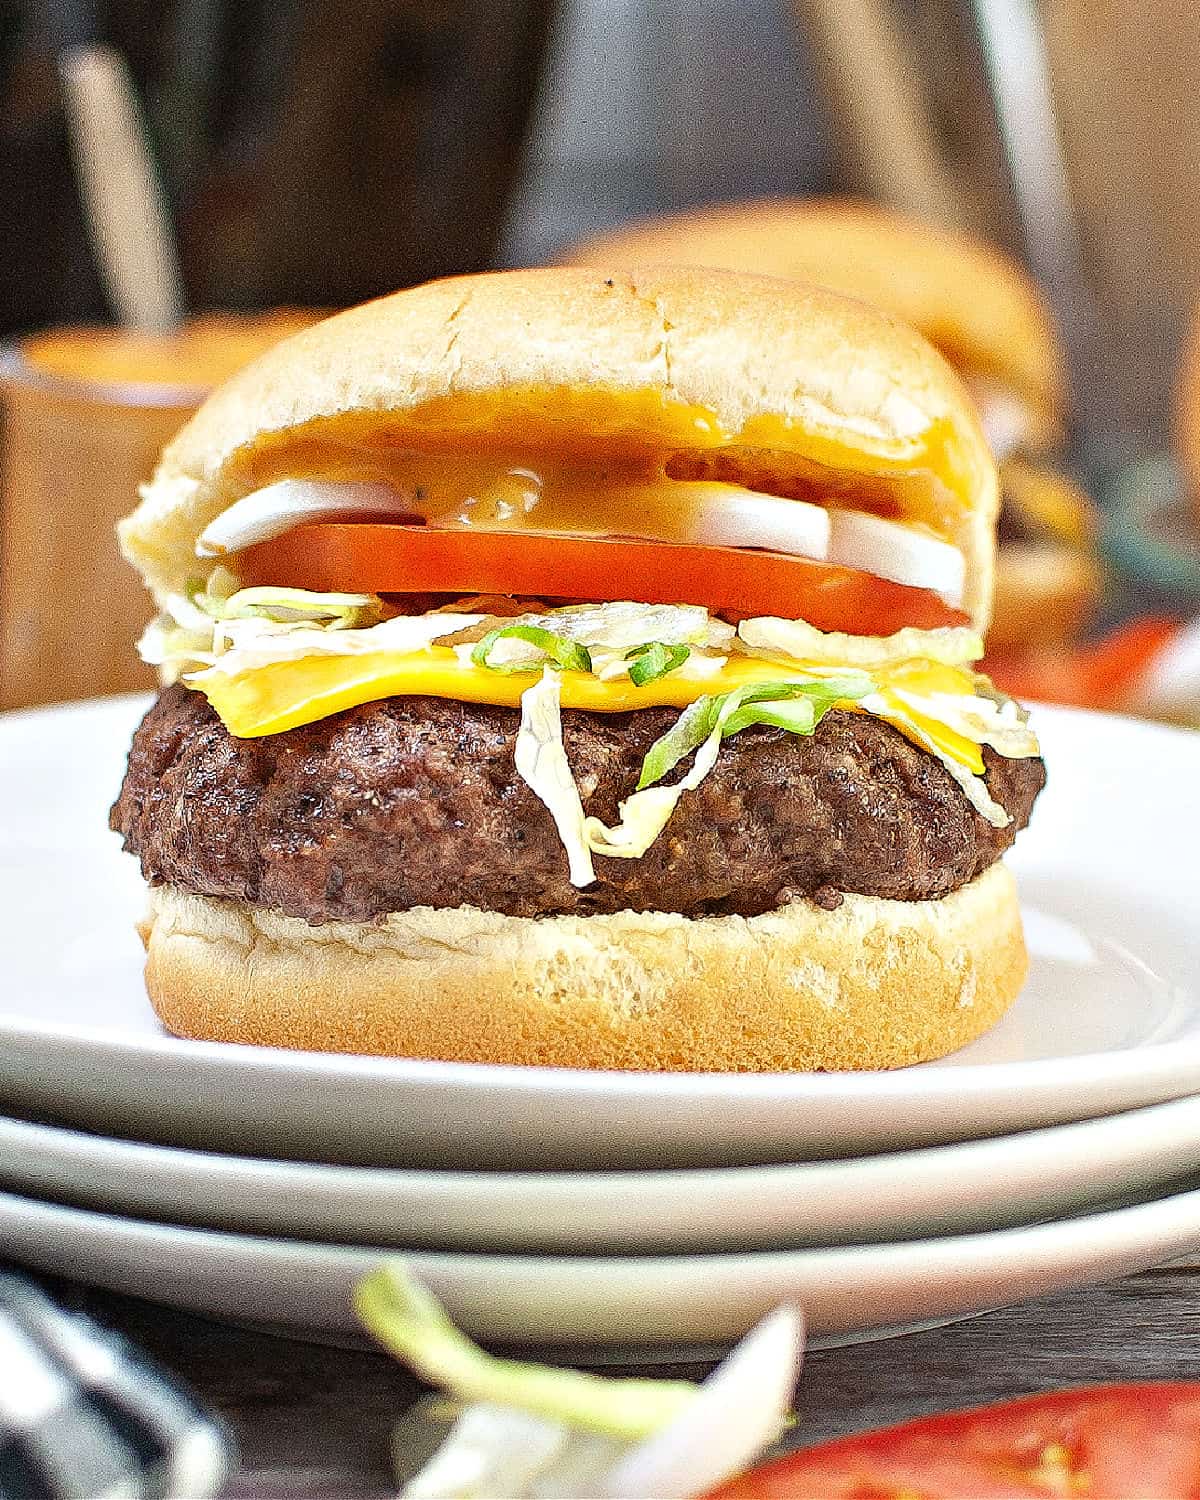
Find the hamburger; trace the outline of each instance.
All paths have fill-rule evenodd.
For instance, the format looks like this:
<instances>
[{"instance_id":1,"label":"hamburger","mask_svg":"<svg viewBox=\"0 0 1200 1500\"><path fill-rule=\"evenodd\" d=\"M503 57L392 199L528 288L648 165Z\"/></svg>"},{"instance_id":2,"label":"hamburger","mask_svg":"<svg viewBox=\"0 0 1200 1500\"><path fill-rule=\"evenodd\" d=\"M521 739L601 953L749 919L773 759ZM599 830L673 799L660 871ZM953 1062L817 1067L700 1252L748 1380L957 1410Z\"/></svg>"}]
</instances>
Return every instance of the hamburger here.
<instances>
[{"instance_id":1,"label":"hamburger","mask_svg":"<svg viewBox=\"0 0 1200 1500\"><path fill-rule=\"evenodd\" d=\"M990 648L1052 651L1081 634L1098 601L1103 580L1096 554L1099 524L1092 502L1060 467L1067 398L1065 359L1052 315L1036 286L1018 264L997 249L968 235L922 224L865 202L819 198L736 203L629 225L580 245L566 255L566 263L614 265L667 261L801 279L868 302L915 326L955 367L974 398L1000 469L1002 500Z\"/></svg>"},{"instance_id":2,"label":"hamburger","mask_svg":"<svg viewBox=\"0 0 1200 1500\"><path fill-rule=\"evenodd\" d=\"M668 267L632 272L549 268L440 280L341 313L275 348L216 392L170 445L119 538L161 611L141 644L166 684L135 735L112 823L149 880L146 986L165 1027L182 1036L303 1048L490 1062L670 1070L890 1068L943 1055L990 1027L1018 992L1027 968L1014 883L1000 858L1028 818L1045 773L1024 713L974 672L991 596L998 481L986 440L961 382L919 334L869 307L793 282Z\"/></svg>"}]
</instances>

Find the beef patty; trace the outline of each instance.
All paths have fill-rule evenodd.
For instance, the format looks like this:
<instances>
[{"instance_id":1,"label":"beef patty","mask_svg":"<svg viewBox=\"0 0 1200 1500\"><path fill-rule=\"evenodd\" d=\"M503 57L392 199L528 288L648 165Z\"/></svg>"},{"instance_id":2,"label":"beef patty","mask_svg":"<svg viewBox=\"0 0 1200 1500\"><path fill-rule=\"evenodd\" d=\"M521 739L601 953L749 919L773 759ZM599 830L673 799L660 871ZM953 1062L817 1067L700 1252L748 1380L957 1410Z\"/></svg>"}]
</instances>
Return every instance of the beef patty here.
<instances>
[{"instance_id":1,"label":"beef patty","mask_svg":"<svg viewBox=\"0 0 1200 1500\"><path fill-rule=\"evenodd\" d=\"M988 788L1014 820L999 831L978 815L942 765L887 724L865 714L831 711L809 738L768 727L750 727L724 743L714 768L698 789L685 793L666 829L641 860L596 857L597 882L581 890L569 884L566 856L549 813L514 769L519 710L408 695L371 703L278 735L246 740L231 737L201 694L177 685L163 692L135 734L125 781L110 818L150 881L267 907L317 923L329 920L366 921L409 907L468 905L523 917L655 909L688 915L757 914L802 897L836 906L843 891L910 900L942 896L978 876L1007 850L1046 780L1040 759L1008 760L985 748ZM649 709L618 714L563 711L564 743L587 810L612 824L619 800L633 791L646 749L677 717L673 709Z\"/></svg>"}]
</instances>

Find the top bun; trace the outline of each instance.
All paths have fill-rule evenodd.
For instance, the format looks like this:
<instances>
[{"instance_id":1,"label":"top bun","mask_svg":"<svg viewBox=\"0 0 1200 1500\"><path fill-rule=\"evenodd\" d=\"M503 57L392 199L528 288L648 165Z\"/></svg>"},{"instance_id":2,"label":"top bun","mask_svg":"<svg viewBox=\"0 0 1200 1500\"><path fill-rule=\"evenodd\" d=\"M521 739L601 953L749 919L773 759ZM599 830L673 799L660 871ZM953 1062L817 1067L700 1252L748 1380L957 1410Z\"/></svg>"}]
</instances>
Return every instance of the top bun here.
<instances>
[{"instance_id":1,"label":"top bun","mask_svg":"<svg viewBox=\"0 0 1200 1500\"><path fill-rule=\"evenodd\" d=\"M1033 282L1014 260L974 237L909 219L863 201L820 198L765 200L719 205L695 212L634 223L581 243L562 257L567 264L624 265L663 261L750 271L808 281L866 301L915 326L962 373L1001 381L1025 401L1047 438L1061 427L1065 404L1065 363L1052 315Z\"/></svg>"},{"instance_id":2,"label":"top bun","mask_svg":"<svg viewBox=\"0 0 1200 1500\"><path fill-rule=\"evenodd\" d=\"M657 267L623 272L569 268L517 271L447 279L406 290L331 317L272 349L221 386L168 446L137 510L120 527L121 546L161 602L197 571L194 547L200 532L237 498L274 479L336 472L368 452L496 448L509 454L567 450L581 454L648 456L677 475L721 477L786 495L828 497L938 524L966 557L964 607L983 629L990 607L998 498L995 468L970 398L942 357L912 329L861 304L798 283L706 270Z\"/></svg>"}]
</instances>

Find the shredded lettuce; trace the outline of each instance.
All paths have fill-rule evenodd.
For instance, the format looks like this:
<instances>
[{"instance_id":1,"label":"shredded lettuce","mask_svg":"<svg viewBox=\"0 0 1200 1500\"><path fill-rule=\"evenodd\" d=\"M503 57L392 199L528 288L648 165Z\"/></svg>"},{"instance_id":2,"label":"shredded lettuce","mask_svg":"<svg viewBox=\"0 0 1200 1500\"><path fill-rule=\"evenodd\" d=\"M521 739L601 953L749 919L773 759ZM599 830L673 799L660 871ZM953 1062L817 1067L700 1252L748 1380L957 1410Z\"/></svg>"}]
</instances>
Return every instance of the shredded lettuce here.
<instances>
[{"instance_id":1,"label":"shredded lettuce","mask_svg":"<svg viewBox=\"0 0 1200 1500\"><path fill-rule=\"evenodd\" d=\"M676 722L646 753L636 792L620 803L618 824L610 828L594 817L584 819L583 840L590 851L616 858L640 858L656 840L674 812L684 792L697 788L715 764L723 739L754 724L772 724L799 734L811 734L824 714L839 701L851 701L864 695L872 687L868 677L856 677L800 683L766 683L749 685L718 696L702 697L685 709ZM691 770L678 782L668 787L656 784L694 749L696 753Z\"/></svg>"},{"instance_id":2,"label":"shredded lettuce","mask_svg":"<svg viewBox=\"0 0 1200 1500\"><path fill-rule=\"evenodd\" d=\"M515 763L517 771L550 812L568 856L569 879L577 888L592 884L596 878L590 852L583 834L585 818L578 789L568 763L562 738L560 677L553 668L546 666L539 681L521 695L521 720L516 738Z\"/></svg>"},{"instance_id":3,"label":"shredded lettuce","mask_svg":"<svg viewBox=\"0 0 1200 1500\"><path fill-rule=\"evenodd\" d=\"M168 681L172 681L183 672L194 668L210 666L216 661L211 623L204 628L181 624L171 615L165 613L159 615L148 624L138 642L137 649L142 662L161 670Z\"/></svg>"},{"instance_id":4,"label":"shredded lettuce","mask_svg":"<svg viewBox=\"0 0 1200 1500\"><path fill-rule=\"evenodd\" d=\"M999 691L985 675L976 673L974 677L975 695L962 705L959 721L979 736L980 742L990 744L1007 758L1025 758L1038 755L1041 751L1036 735L1029 727L1029 712L1021 704ZM943 695L934 695L928 700L937 708L947 702Z\"/></svg>"},{"instance_id":5,"label":"shredded lettuce","mask_svg":"<svg viewBox=\"0 0 1200 1500\"><path fill-rule=\"evenodd\" d=\"M638 791L657 783L693 751L698 749L712 735L720 705L728 695L706 695L698 698L684 709L677 720L651 747L644 758L637 786Z\"/></svg>"},{"instance_id":6,"label":"shredded lettuce","mask_svg":"<svg viewBox=\"0 0 1200 1500\"><path fill-rule=\"evenodd\" d=\"M724 733L726 737L752 725L762 725L780 728L801 735L811 735L816 727L817 715L813 702L809 697L758 704L752 704L738 710L726 723Z\"/></svg>"},{"instance_id":7,"label":"shredded lettuce","mask_svg":"<svg viewBox=\"0 0 1200 1500\"><path fill-rule=\"evenodd\" d=\"M974 774L951 757L943 755L934 747L930 747L931 751L942 764L957 783L971 805L987 822L997 829L1008 827L1013 820L1005 808L992 798L984 778Z\"/></svg>"},{"instance_id":8,"label":"shredded lettuce","mask_svg":"<svg viewBox=\"0 0 1200 1500\"><path fill-rule=\"evenodd\" d=\"M658 640L668 645L686 644L690 646L728 650L737 636L733 626L711 616L702 605L650 605L627 602L564 606L540 615L523 617L529 622L542 625L588 646L624 650Z\"/></svg>"},{"instance_id":9,"label":"shredded lettuce","mask_svg":"<svg viewBox=\"0 0 1200 1500\"><path fill-rule=\"evenodd\" d=\"M679 1500L706 1493L749 1467L780 1434L788 1418L804 1343L803 1319L796 1308L780 1307L761 1321L703 1383L615 1378L492 1358L456 1330L434 1298L393 1260L361 1282L354 1302L366 1328L390 1351L445 1394L422 1401L399 1423L394 1448L407 1500L484 1500L501 1495L517 1500L579 1500L583 1497L640 1497L644 1500Z\"/></svg>"},{"instance_id":10,"label":"shredded lettuce","mask_svg":"<svg viewBox=\"0 0 1200 1500\"><path fill-rule=\"evenodd\" d=\"M723 739L755 723L770 724L808 735L834 703L862 698L873 686L865 674L800 683L778 682L748 685L722 695L701 697L683 711L677 721L646 753L636 791L620 803L618 823L612 827L586 814L562 743L560 678L548 665L541 679L521 696L522 718L516 745L517 770L551 813L568 857L570 881L581 888L596 880L592 854L629 859L642 857L666 826L684 792L697 788L714 766ZM656 784L694 750L696 756L688 773L671 787Z\"/></svg>"},{"instance_id":11,"label":"shredded lettuce","mask_svg":"<svg viewBox=\"0 0 1200 1500\"><path fill-rule=\"evenodd\" d=\"M241 588L236 575L220 565L205 579L191 579L183 593L168 596L164 610L147 628L137 646L142 659L159 668L168 679L215 664L238 639L244 644L246 632L236 628L247 624L260 642L290 628L308 628L307 649L320 651L328 639L326 632L338 632L353 641L382 620L383 607L376 595L327 593L272 587ZM290 655L304 654L293 648Z\"/></svg>"},{"instance_id":12,"label":"shredded lettuce","mask_svg":"<svg viewBox=\"0 0 1200 1500\"><path fill-rule=\"evenodd\" d=\"M696 651L701 675L707 664L703 654L714 648L728 650L736 640L733 627L712 618L702 606L654 606L626 603L572 606L496 623L468 652L463 645L454 647L462 659L497 672L534 672L549 660L566 669L589 672L603 680L627 677L636 685L644 685L681 668ZM711 667L718 670L725 658L711 658Z\"/></svg>"},{"instance_id":13,"label":"shredded lettuce","mask_svg":"<svg viewBox=\"0 0 1200 1500\"><path fill-rule=\"evenodd\" d=\"M934 719L979 745L989 744L1008 758L1024 758L1038 754L1038 741L1027 725L1028 714L1011 699L1000 705L990 698L941 692L919 693L894 685L889 687L889 696L928 718Z\"/></svg>"},{"instance_id":14,"label":"shredded lettuce","mask_svg":"<svg viewBox=\"0 0 1200 1500\"><path fill-rule=\"evenodd\" d=\"M806 622L769 617L743 619L738 628L738 639L753 656L799 662L828 662L840 666L872 668L913 660L925 660L953 666L977 660L983 655L983 640L975 630L955 626L923 631L907 627L887 637L860 636L820 631Z\"/></svg>"},{"instance_id":15,"label":"shredded lettuce","mask_svg":"<svg viewBox=\"0 0 1200 1500\"><path fill-rule=\"evenodd\" d=\"M216 565L206 579L194 578L189 580L185 588L186 597L191 606L210 619L218 619L226 601L239 591L241 585L236 575L222 565Z\"/></svg>"},{"instance_id":16,"label":"shredded lettuce","mask_svg":"<svg viewBox=\"0 0 1200 1500\"><path fill-rule=\"evenodd\" d=\"M397 616L371 627L346 630L332 630L312 622L287 624L259 618L227 621L217 626L223 650L212 659L211 671L227 676L233 676L279 662L332 655L351 656L394 652L402 656L426 649L443 637L479 620L479 616L440 614Z\"/></svg>"},{"instance_id":17,"label":"shredded lettuce","mask_svg":"<svg viewBox=\"0 0 1200 1500\"><path fill-rule=\"evenodd\" d=\"M801 734L811 734L824 715L839 701L857 701L871 691L872 682L864 673L804 682L769 682L742 687L726 694L700 697L684 711L674 725L652 745L643 760L637 791L655 785L690 753L709 739L718 726L723 739L755 724L770 724Z\"/></svg>"},{"instance_id":18,"label":"shredded lettuce","mask_svg":"<svg viewBox=\"0 0 1200 1500\"><path fill-rule=\"evenodd\" d=\"M687 661L691 653L689 646L681 644L669 644L659 641L653 641L633 648L625 654L624 660L629 662L628 675L635 686L641 686L659 679L675 671Z\"/></svg>"},{"instance_id":19,"label":"shredded lettuce","mask_svg":"<svg viewBox=\"0 0 1200 1500\"><path fill-rule=\"evenodd\" d=\"M263 619L278 623L300 623L320 625L327 629L345 630L368 628L380 622L383 613L381 600L375 595L346 593L325 593L271 586L248 587L224 594L213 591L211 578L208 585L188 592L191 602L217 623L241 619ZM213 577L226 571L218 568Z\"/></svg>"},{"instance_id":20,"label":"shredded lettuce","mask_svg":"<svg viewBox=\"0 0 1200 1500\"><path fill-rule=\"evenodd\" d=\"M491 1357L456 1328L434 1297L395 1261L387 1262L360 1283L354 1298L358 1316L375 1338L426 1381L449 1392L460 1401L497 1403L612 1437L638 1439L656 1431L676 1417L696 1396L697 1387L691 1382L609 1378Z\"/></svg>"},{"instance_id":21,"label":"shredded lettuce","mask_svg":"<svg viewBox=\"0 0 1200 1500\"><path fill-rule=\"evenodd\" d=\"M594 816L585 819L584 836L590 850L615 858L641 858L657 839L673 814L684 792L695 789L713 768L720 748L722 725L719 721L697 751L691 770L679 782L669 786L653 786L636 792L619 804L619 822L610 829Z\"/></svg>"},{"instance_id":22,"label":"shredded lettuce","mask_svg":"<svg viewBox=\"0 0 1200 1500\"><path fill-rule=\"evenodd\" d=\"M956 782L974 809L995 828L1005 828L1013 821L1009 813L990 795L985 778L948 753L928 729L930 722L944 727L977 746L989 744L1010 758L1024 758L1038 753L1038 742L1027 726L1028 714L1013 701L994 696L982 697L935 692L922 694L890 685L863 698L860 705L864 710L893 724L940 762Z\"/></svg>"},{"instance_id":23,"label":"shredded lettuce","mask_svg":"<svg viewBox=\"0 0 1200 1500\"><path fill-rule=\"evenodd\" d=\"M591 673L592 663L586 647L539 625L519 622L490 630L470 651L470 660L475 666L503 673L524 673L536 671L548 661L563 669ZM531 657L525 652L515 659L497 660L490 659L498 643L508 641L523 642L535 648L535 654Z\"/></svg>"}]
</instances>

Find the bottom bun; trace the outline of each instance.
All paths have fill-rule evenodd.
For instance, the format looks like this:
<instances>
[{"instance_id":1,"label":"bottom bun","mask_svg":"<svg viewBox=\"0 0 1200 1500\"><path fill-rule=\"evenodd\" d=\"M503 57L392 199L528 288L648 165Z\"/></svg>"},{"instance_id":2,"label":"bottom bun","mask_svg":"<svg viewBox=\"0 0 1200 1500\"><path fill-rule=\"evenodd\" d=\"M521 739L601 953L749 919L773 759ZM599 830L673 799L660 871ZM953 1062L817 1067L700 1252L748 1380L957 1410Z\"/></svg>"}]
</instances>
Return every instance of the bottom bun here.
<instances>
[{"instance_id":1,"label":"bottom bun","mask_svg":"<svg viewBox=\"0 0 1200 1500\"><path fill-rule=\"evenodd\" d=\"M849 1070L899 1067L943 1056L983 1033L1019 993L1027 968L1014 881L999 863L959 891L936 901L905 902L850 895L832 912L803 901L761 916L691 918L662 913L524 919L478 910L421 908L391 915L378 925L332 923L319 927L263 909L161 887L153 890L147 928L147 991L166 1028L183 1037L316 1050L476 1062L669 1071Z\"/></svg>"}]
</instances>

